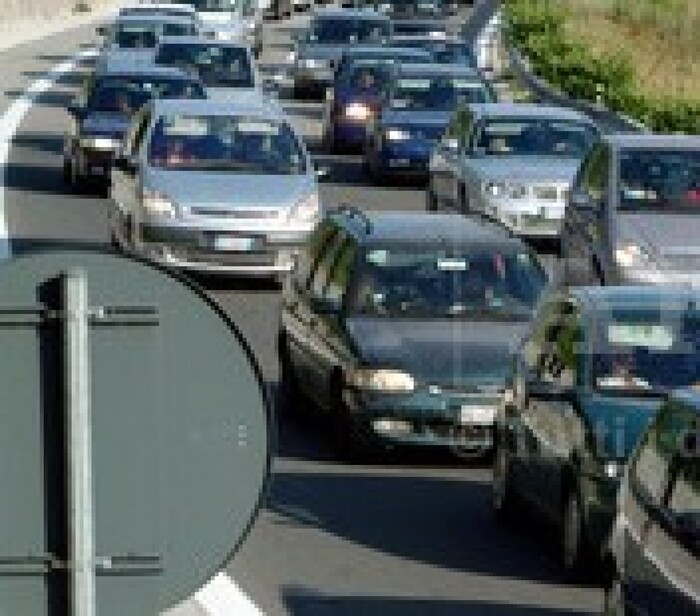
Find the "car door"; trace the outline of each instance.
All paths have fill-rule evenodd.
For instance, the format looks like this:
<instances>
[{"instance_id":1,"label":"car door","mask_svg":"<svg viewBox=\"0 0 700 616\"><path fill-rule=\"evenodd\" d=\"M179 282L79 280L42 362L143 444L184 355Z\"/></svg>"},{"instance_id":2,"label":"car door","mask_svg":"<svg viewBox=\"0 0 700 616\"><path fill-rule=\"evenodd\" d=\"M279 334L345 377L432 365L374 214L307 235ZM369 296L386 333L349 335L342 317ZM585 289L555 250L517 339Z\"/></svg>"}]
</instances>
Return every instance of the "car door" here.
<instances>
[{"instance_id":1,"label":"car door","mask_svg":"<svg viewBox=\"0 0 700 616\"><path fill-rule=\"evenodd\" d=\"M562 246L566 269L567 281L576 284L591 282L600 282L603 275L603 267L607 260L603 255L606 249L608 234L608 213L607 200L609 192L610 153L609 146L603 142L594 147L586 158L573 184L565 215L562 236Z\"/></svg>"},{"instance_id":2,"label":"car door","mask_svg":"<svg viewBox=\"0 0 700 616\"><path fill-rule=\"evenodd\" d=\"M676 401L671 401L664 407L657 420L654 431L657 438L650 437L646 445L658 449L663 476L657 486L649 486L649 475L654 476L645 465L644 450L637 462L636 477L639 482L638 493L642 506L644 523L638 532L637 550L642 549L641 558L627 563L629 579L633 581L629 592L633 602L650 614L677 614L683 616L698 613L700 593L700 451L698 444L700 429L697 412Z\"/></svg>"},{"instance_id":3,"label":"car door","mask_svg":"<svg viewBox=\"0 0 700 616\"><path fill-rule=\"evenodd\" d=\"M135 114L135 115L120 152L111 171L111 191L113 203L123 218L134 217L138 215L140 204L140 172L136 164L152 115L149 105Z\"/></svg>"}]
</instances>

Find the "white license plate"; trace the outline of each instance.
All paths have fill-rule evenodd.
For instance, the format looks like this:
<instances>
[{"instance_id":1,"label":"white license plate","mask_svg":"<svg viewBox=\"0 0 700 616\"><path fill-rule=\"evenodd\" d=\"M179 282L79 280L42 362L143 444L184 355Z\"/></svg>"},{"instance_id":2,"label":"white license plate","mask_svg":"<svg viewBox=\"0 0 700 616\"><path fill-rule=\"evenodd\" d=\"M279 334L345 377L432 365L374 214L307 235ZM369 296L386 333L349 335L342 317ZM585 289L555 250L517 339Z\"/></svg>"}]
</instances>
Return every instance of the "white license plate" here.
<instances>
[{"instance_id":1,"label":"white license plate","mask_svg":"<svg viewBox=\"0 0 700 616\"><path fill-rule=\"evenodd\" d=\"M214 249L221 251L244 252L252 250L254 242L253 238L224 236L216 236L214 239Z\"/></svg>"},{"instance_id":2,"label":"white license plate","mask_svg":"<svg viewBox=\"0 0 700 616\"><path fill-rule=\"evenodd\" d=\"M463 426L474 425L491 425L495 422L496 409L492 408L466 405L460 408L458 420L459 424Z\"/></svg>"}]
</instances>

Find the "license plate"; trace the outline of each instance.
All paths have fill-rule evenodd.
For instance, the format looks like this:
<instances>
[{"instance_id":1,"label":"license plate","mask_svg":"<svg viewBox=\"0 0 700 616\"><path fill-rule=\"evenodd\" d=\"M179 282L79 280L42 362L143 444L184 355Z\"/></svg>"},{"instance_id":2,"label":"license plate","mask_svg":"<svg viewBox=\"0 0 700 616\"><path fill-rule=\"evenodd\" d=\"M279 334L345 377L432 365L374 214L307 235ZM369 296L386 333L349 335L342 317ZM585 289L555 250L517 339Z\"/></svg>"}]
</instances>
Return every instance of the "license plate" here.
<instances>
[{"instance_id":1,"label":"license plate","mask_svg":"<svg viewBox=\"0 0 700 616\"><path fill-rule=\"evenodd\" d=\"M220 251L243 252L252 250L254 242L253 238L224 236L216 236L214 239L214 249Z\"/></svg>"},{"instance_id":2,"label":"license plate","mask_svg":"<svg viewBox=\"0 0 700 616\"><path fill-rule=\"evenodd\" d=\"M471 406L464 405L460 409L458 420L459 425L465 426L472 425L490 425L494 423L495 419L496 411L494 408Z\"/></svg>"}]
</instances>

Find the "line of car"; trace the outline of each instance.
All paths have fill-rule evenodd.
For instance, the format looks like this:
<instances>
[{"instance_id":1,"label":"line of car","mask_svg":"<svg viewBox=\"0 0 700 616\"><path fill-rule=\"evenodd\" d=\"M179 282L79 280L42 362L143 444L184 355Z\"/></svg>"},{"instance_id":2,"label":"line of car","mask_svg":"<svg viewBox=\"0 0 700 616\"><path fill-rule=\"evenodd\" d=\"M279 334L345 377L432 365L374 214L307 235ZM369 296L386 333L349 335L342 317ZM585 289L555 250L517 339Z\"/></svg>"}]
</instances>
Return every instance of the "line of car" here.
<instances>
[{"instance_id":1,"label":"line of car","mask_svg":"<svg viewBox=\"0 0 700 616\"><path fill-rule=\"evenodd\" d=\"M463 40L427 19L424 32L396 35L393 14L418 17L427 4L443 26L455 7L415 0L396 0L381 8L316 9L289 57L296 95L323 94L324 147L333 152L360 151L370 179L378 183L422 180L426 186L426 213L369 213L353 205L323 209L319 195L319 173L303 140L258 73L248 34L233 36L231 3L205 2L220 9L213 23L225 23L225 35L212 35L195 0L188 5L139 3L100 31L107 37L95 68L70 110L73 120L65 149L65 180L76 191L92 173L110 179L111 231L118 247L175 268L229 275L278 276L283 282L279 347L281 410L318 415L345 456L376 459L397 446L447 448L462 456L494 457L493 506L500 519L521 519L524 505L535 508L561 532L562 564L570 573L605 565L610 613L696 614L700 603L700 453L698 449L700 361L700 291L695 290L699 262L700 137L602 134L586 116L563 108L499 102ZM544 241L561 260L561 277L547 270L530 241Z\"/></svg>"}]
</instances>

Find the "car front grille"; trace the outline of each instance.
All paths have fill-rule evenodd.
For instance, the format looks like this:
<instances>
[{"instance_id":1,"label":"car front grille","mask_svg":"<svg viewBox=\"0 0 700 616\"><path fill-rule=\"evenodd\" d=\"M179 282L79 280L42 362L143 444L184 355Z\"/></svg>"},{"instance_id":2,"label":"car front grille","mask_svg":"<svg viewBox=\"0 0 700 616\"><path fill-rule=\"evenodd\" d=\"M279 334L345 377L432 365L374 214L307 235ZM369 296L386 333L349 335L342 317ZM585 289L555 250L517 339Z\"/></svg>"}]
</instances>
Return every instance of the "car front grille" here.
<instances>
[{"instance_id":1,"label":"car front grille","mask_svg":"<svg viewBox=\"0 0 700 616\"><path fill-rule=\"evenodd\" d=\"M546 184L542 185L536 185L532 187L532 194L536 199L544 201L561 201L566 198L567 188L551 184Z\"/></svg>"}]
</instances>

